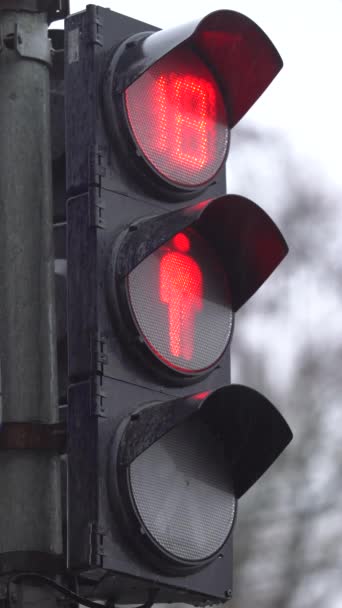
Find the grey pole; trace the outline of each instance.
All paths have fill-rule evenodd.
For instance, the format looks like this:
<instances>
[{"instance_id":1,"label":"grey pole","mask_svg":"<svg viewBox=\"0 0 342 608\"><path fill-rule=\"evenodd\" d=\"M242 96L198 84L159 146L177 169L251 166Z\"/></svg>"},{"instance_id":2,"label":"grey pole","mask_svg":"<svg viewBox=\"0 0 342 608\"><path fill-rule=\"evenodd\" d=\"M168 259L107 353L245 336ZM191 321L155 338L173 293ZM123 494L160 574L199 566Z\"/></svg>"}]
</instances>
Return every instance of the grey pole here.
<instances>
[{"instance_id":1,"label":"grey pole","mask_svg":"<svg viewBox=\"0 0 342 608\"><path fill-rule=\"evenodd\" d=\"M0 0L0 347L2 406L0 410L0 430L6 423L27 422L54 424L57 420L57 394L55 313L53 275L51 156L49 94L49 72L50 50L48 35L47 12L38 12L44 3L30 0ZM18 570L52 571L62 554L60 472L60 458L56 450L36 449L1 449L0 454L0 576ZM41 605L49 606L45 592L45 600L37 598Z\"/></svg>"}]
</instances>

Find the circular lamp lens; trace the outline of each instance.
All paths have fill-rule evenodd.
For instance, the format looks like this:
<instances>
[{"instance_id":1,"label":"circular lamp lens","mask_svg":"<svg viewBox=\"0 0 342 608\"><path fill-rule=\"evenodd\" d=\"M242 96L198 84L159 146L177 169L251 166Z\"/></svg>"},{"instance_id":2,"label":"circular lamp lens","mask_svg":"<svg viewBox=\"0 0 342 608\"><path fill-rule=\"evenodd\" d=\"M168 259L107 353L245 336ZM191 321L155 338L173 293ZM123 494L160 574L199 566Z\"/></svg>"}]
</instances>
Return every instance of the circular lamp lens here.
<instances>
[{"instance_id":1,"label":"circular lamp lens","mask_svg":"<svg viewBox=\"0 0 342 608\"><path fill-rule=\"evenodd\" d=\"M207 184L215 175L223 164L228 150L229 136L228 122L222 93L212 73L199 57L189 49L183 48L169 53L149 69L126 89L124 100L129 126L137 147L150 166L163 178L179 187L192 188Z\"/></svg>"},{"instance_id":2,"label":"circular lamp lens","mask_svg":"<svg viewBox=\"0 0 342 608\"><path fill-rule=\"evenodd\" d=\"M203 372L211 368L223 354L231 337L233 322L233 313L226 275L220 260L211 246L200 234L189 228L177 235L142 261L127 277L127 294L133 321L144 341L157 358L169 367L186 374L194 374Z\"/></svg>"},{"instance_id":3,"label":"circular lamp lens","mask_svg":"<svg viewBox=\"0 0 342 608\"><path fill-rule=\"evenodd\" d=\"M223 446L218 438L212 436L203 422L195 417L188 420L165 435L135 459L130 466L129 475L130 492L133 499L134 508L141 525L159 550L175 559L196 562L206 560L218 552L231 532L234 522L237 502L233 492L223 451Z\"/></svg>"}]
</instances>

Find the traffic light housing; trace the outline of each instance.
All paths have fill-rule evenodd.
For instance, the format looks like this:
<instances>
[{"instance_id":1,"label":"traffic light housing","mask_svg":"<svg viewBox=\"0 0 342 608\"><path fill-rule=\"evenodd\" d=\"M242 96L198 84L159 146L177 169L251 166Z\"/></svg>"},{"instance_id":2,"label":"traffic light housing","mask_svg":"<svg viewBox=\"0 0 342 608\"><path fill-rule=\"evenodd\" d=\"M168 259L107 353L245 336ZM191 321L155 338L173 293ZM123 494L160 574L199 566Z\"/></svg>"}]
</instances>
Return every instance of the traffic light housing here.
<instances>
[{"instance_id":1,"label":"traffic light housing","mask_svg":"<svg viewBox=\"0 0 342 608\"><path fill-rule=\"evenodd\" d=\"M254 389L230 383L230 347L235 313L257 290L287 254L287 246L277 227L263 210L245 197L225 193L225 167L232 129L275 77L282 64L276 49L259 27L245 16L232 11L217 11L198 21L168 30L162 30L94 5L66 19L65 32L65 76L68 294L67 299L68 374L68 567L79 574L84 589L96 589L97 596L127 603L146 601L151 591L158 591L157 601L180 601L196 604L216 603L232 596L232 540L238 499L257 481L292 439L290 428L273 405Z\"/></svg>"}]
</instances>

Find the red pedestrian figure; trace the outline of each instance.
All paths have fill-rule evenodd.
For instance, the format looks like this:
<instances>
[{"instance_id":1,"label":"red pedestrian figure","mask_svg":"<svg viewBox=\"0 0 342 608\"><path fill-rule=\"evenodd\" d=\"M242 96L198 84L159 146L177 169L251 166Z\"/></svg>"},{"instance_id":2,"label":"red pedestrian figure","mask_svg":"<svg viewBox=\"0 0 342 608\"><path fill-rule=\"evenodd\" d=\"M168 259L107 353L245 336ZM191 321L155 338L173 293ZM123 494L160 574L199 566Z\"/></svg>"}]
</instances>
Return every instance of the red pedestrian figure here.
<instances>
[{"instance_id":1,"label":"red pedestrian figure","mask_svg":"<svg viewBox=\"0 0 342 608\"><path fill-rule=\"evenodd\" d=\"M193 353L195 318L197 312L202 309L202 272L196 261L187 253L190 248L190 238L183 233L179 233L172 240L173 250L164 255L160 263L160 300L168 305L169 311L169 326L170 352L176 357L180 357L191 361Z\"/></svg>"}]
</instances>

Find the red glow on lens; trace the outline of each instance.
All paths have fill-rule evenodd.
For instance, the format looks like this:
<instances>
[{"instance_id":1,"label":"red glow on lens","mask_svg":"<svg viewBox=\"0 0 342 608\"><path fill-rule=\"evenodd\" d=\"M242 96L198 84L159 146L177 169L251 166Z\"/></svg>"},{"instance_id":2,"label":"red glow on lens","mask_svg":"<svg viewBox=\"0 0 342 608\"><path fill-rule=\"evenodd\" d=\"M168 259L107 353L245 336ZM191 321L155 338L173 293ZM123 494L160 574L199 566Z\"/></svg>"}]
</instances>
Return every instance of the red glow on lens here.
<instances>
[{"instance_id":1,"label":"red glow on lens","mask_svg":"<svg viewBox=\"0 0 342 608\"><path fill-rule=\"evenodd\" d=\"M199 393L193 396L194 399L197 400L202 400L206 398L210 393L210 391L205 391L200 393Z\"/></svg>"},{"instance_id":2,"label":"red glow on lens","mask_svg":"<svg viewBox=\"0 0 342 608\"><path fill-rule=\"evenodd\" d=\"M174 246L177 250L185 253L189 251L190 247L190 241L188 237L183 233L179 233L173 237L172 242Z\"/></svg>"},{"instance_id":3,"label":"red glow on lens","mask_svg":"<svg viewBox=\"0 0 342 608\"><path fill-rule=\"evenodd\" d=\"M153 168L164 177L171 181L184 186L198 186L207 182L215 175L223 163L228 147L228 125L223 97L219 87L208 67L189 49L178 49L160 60L132 84L125 92L125 102L129 123L137 144Z\"/></svg>"},{"instance_id":4,"label":"red glow on lens","mask_svg":"<svg viewBox=\"0 0 342 608\"><path fill-rule=\"evenodd\" d=\"M202 307L202 273L198 264L191 256L179 251L170 251L163 256L160 261L160 301L168 305L168 326L170 353L176 357L180 357L191 361L193 353L195 318L197 313ZM185 235L177 235L182 243L184 237L189 241Z\"/></svg>"},{"instance_id":5,"label":"red glow on lens","mask_svg":"<svg viewBox=\"0 0 342 608\"><path fill-rule=\"evenodd\" d=\"M229 341L232 332L233 314L227 277L223 266L213 247L194 228L186 228L148 256L127 275L128 302L133 321L145 343L155 356L165 365L183 373L199 373L210 368L222 355Z\"/></svg>"}]
</instances>

